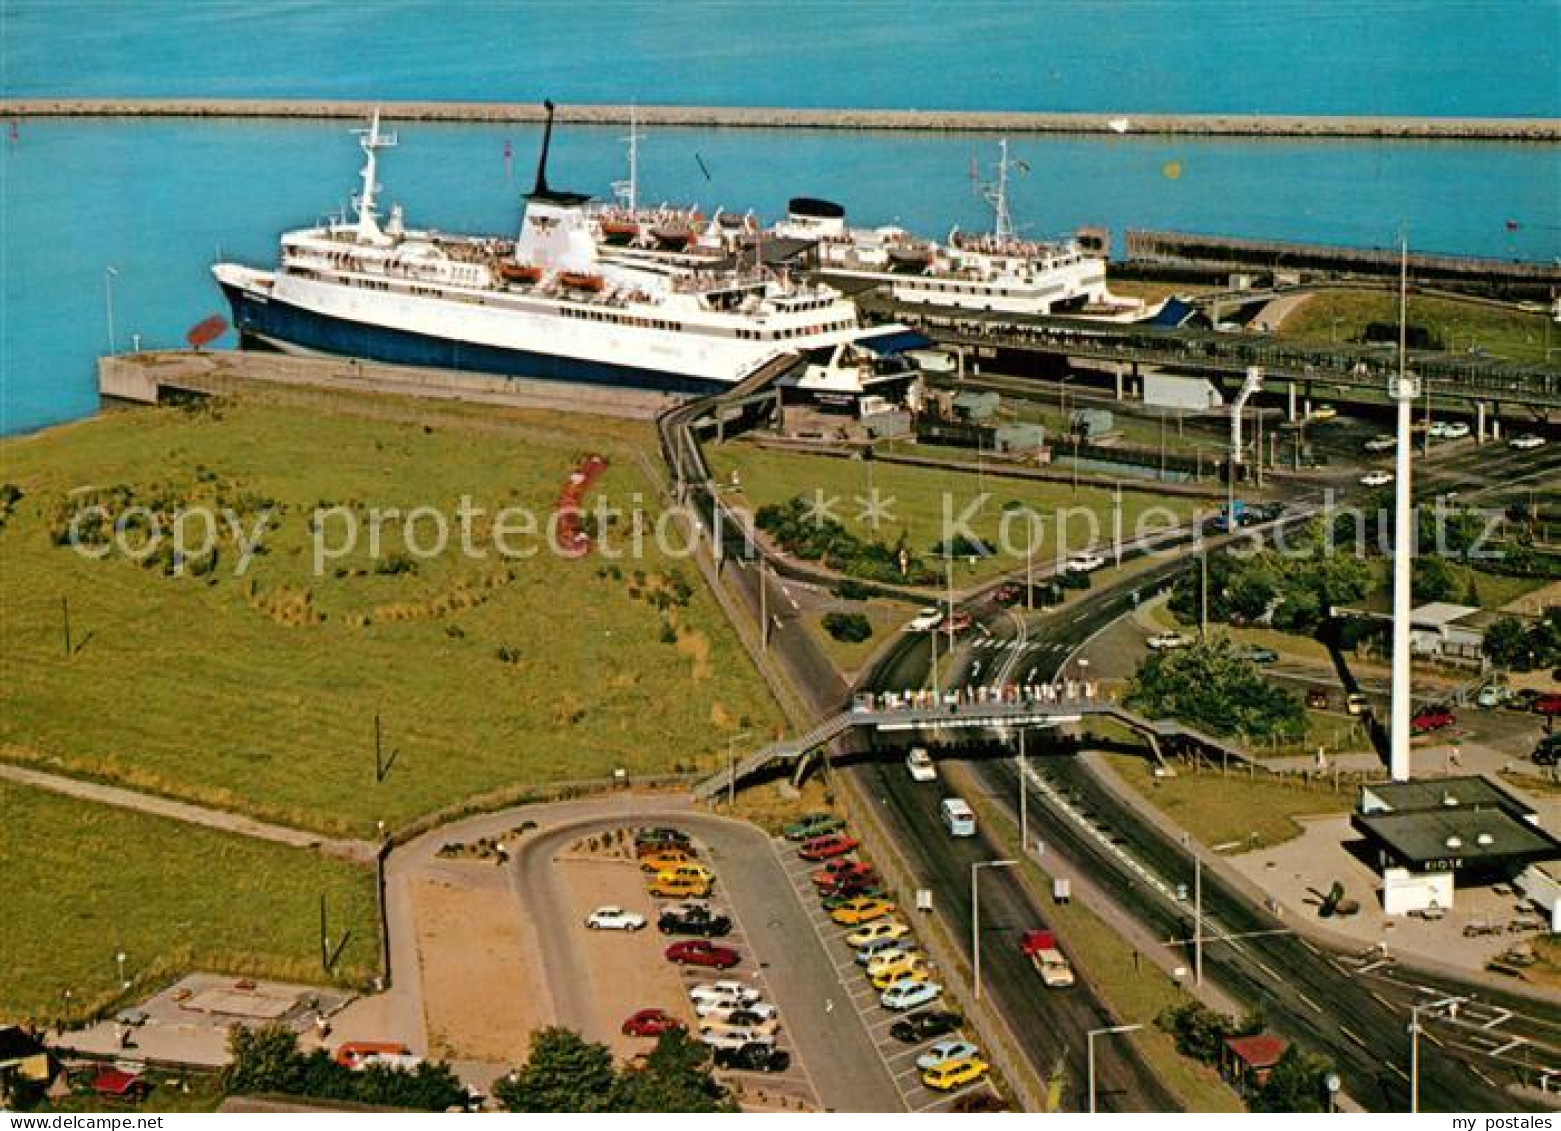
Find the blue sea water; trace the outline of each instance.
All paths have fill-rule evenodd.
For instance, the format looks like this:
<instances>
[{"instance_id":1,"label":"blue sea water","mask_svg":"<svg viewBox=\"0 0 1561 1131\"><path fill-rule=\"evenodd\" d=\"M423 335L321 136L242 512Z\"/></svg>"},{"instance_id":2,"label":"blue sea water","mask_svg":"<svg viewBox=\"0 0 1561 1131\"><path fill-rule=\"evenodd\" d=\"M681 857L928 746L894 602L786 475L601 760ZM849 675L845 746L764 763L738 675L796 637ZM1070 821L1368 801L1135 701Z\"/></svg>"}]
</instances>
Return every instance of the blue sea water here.
<instances>
[{"instance_id":1,"label":"blue sea water","mask_svg":"<svg viewBox=\"0 0 1561 1131\"><path fill-rule=\"evenodd\" d=\"M406 3L77 3L0 0L0 81L8 95L176 95L499 99L1054 109L1557 115L1557 5L1525 3L1239 4L724 4L468 5L452 9ZM0 433L21 431L91 413L96 406L93 359L107 347L110 288L117 348L178 345L187 327L224 307L208 271L216 256L271 264L278 233L344 207L361 158L343 122L128 120L24 120L14 141L0 136ZM1013 212L1028 235L1060 234L1088 222L1386 246L1406 224L1417 249L1544 260L1561 254L1561 159L1555 146L1128 138L1014 138L1012 151L1033 170L1013 184ZM990 222L966 175L971 162L996 157L989 137L658 129L643 142L645 195L776 216L792 194L840 199L859 223L896 222L931 235ZM526 127L408 123L380 168L387 198L405 204L410 222L454 231L513 232L538 137ZM622 130L565 127L557 140L554 183L602 194L623 171Z\"/></svg>"}]
</instances>

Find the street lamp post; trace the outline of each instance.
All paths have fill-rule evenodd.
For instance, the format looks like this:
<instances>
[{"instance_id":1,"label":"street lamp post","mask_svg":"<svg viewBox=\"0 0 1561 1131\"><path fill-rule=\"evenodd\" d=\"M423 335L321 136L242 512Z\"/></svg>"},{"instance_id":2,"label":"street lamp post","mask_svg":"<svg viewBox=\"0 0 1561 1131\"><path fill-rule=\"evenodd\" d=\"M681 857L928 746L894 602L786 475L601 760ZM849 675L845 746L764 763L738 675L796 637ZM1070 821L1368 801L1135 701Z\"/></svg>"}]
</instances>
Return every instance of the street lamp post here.
<instances>
[{"instance_id":1,"label":"street lamp post","mask_svg":"<svg viewBox=\"0 0 1561 1131\"><path fill-rule=\"evenodd\" d=\"M125 976L125 964L127 960L127 953L120 949L115 956L118 975L122 988L128 988L129 983Z\"/></svg>"},{"instance_id":2,"label":"street lamp post","mask_svg":"<svg viewBox=\"0 0 1561 1131\"><path fill-rule=\"evenodd\" d=\"M116 352L116 339L114 319L113 290L113 280L117 277L118 273L114 266L105 266L105 296L107 321L108 351L111 356Z\"/></svg>"},{"instance_id":3,"label":"street lamp post","mask_svg":"<svg viewBox=\"0 0 1561 1131\"><path fill-rule=\"evenodd\" d=\"M1445 1008L1452 1009L1468 998L1461 996L1451 996L1411 1007L1411 1018L1408 1030L1410 1037L1410 1113L1419 1113L1419 1062L1418 1041L1421 1030L1420 1013Z\"/></svg>"},{"instance_id":4,"label":"street lamp post","mask_svg":"<svg viewBox=\"0 0 1561 1131\"><path fill-rule=\"evenodd\" d=\"M1021 831L1021 852L1028 852L1027 791L1026 764L1026 727L1021 725L1019 729L1018 744L1019 807Z\"/></svg>"},{"instance_id":5,"label":"street lamp post","mask_svg":"<svg viewBox=\"0 0 1561 1131\"><path fill-rule=\"evenodd\" d=\"M1028 533L1026 545L1026 611L1033 611L1033 557L1035 542L1035 515L1033 509L1028 511Z\"/></svg>"},{"instance_id":6,"label":"street lamp post","mask_svg":"<svg viewBox=\"0 0 1561 1131\"><path fill-rule=\"evenodd\" d=\"M1143 1029L1143 1024L1128 1024L1092 1030L1087 1033L1087 1071L1088 1113L1096 1113L1096 1077L1095 1038L1098 1036L1123 1034Z\"/></svg>"},{"instance_id":7,"label":"street lamp post","mask_svg":"<svg viewBox=\"0 0 1561 1131\"><path fill-rule=\"evenodd\" d=\"M1017 862L1013 859L1000 859L989 861L972 863L971 868L972 931L974 998L979 1001L982 995L980 934L979 913L979 888L978 884L979 870L983 868L1004 868L1012 866Z\"/></svg>"}]
</instances>

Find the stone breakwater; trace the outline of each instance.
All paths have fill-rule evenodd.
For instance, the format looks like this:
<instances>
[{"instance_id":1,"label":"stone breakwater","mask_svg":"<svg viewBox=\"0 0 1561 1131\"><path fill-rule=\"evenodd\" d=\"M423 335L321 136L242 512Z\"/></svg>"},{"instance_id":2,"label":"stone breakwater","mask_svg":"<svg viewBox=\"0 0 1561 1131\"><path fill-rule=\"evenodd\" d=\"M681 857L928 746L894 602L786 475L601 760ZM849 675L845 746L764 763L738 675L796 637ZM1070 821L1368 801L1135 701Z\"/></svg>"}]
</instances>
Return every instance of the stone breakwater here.
<instances>
[{"instance_id":1,"label":"stone breakwater","mask_svg":"<svg viewBox=\"0 0 1561 1131\"><path fill-rule=\"evenodd\" d=\"M1561 119L1195 114L1074 113L641 105L636 106L572 104L562 108L562 119L585 125L622 125L634 114L641 124L664 127L979 132L999 133L1354 138L1434 140L1486 140L1550 143L1561 141ZM0 100L0 115L12 117L190 117L364 119L377 107L389 120L540 123L544 109L535 103L236 99L29 99Z\"/></svg>"}]
</instances>

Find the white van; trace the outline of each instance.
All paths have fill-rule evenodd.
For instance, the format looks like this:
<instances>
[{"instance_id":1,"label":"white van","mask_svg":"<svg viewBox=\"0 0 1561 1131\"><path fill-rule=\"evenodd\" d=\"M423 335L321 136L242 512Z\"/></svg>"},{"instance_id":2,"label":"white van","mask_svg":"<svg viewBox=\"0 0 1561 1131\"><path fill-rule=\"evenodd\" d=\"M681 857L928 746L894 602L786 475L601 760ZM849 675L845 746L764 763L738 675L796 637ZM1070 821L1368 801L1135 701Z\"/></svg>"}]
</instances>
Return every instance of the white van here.
<instances>
[{"instance_id":1,"label":"white van","mask_svg":"<svg viewBox=\"0 0 1561 1131\"><path fill-rule=\"evenodd\" d=\"M949 797L942 800L940 810L943 822L950 835L956 837L976 836L976 825L974 813L965 801L957 797Z\"/></svg>"}]
</instances>

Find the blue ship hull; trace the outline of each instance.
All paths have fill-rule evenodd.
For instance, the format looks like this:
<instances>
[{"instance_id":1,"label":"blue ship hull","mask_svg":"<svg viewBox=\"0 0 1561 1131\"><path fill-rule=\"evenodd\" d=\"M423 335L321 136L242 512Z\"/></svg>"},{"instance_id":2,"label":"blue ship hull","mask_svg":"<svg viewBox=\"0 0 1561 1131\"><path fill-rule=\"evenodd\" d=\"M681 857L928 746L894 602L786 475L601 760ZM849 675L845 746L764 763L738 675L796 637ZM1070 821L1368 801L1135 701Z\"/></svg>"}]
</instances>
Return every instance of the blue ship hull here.
<instances>
[{"instance_id":1,"label":"blue ship hull","mask_svg":"<svg viewBox=\"0 0 1561 1131\"><path fill-rule=\"evenodd\" d=\"M292 344L310 351L402 365L421 366L494 375L657 390L686 395L704 395L730 387L726 383L637 366L619 365L524 351L515 351L323 316L300 307L273 299L260 300L237 287L222 285L242 344L267 344L267 340Z\"/></svg>"}]
</instances>

